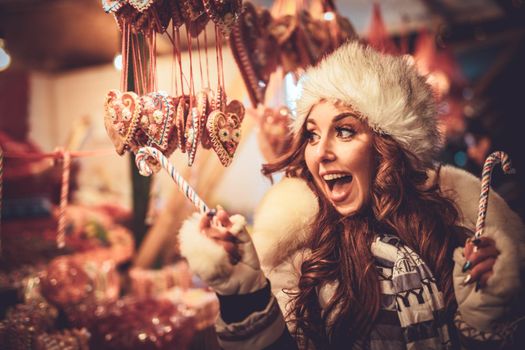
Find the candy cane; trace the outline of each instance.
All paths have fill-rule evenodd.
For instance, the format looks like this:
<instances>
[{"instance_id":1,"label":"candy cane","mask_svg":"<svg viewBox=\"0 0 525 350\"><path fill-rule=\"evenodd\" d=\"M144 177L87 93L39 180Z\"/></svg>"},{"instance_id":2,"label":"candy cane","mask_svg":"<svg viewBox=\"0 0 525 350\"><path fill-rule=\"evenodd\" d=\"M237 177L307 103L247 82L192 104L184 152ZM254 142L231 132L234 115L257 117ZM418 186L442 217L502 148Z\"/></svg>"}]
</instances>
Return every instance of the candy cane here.
<instances>
[{"instance_id":1,"label":"candy cane","mask_svg":"<svg viewBox=\"0 0 525 350\"><path fill-rule=\"evenodd\" d=\"M179 188L201 213L207 213L211 210L196 193L193 189L176 170L174 166L169 161L160 151L152 147L141 147L136 154L135 161L141 175L145 176L149 176L153 174L153 171L150 166L146 161L147 157L152 157L159 161L162 167L168 172Z\"/></svg>"},{"instance_id":2,"label":"candy cane","mask_svg":"<svg viewBox=\"0 0 525 350\"><path fill-rule=\"evenodd\" d=\"M501 151L496 151L489 155L486 160L484 165L482 174L481 191L479 205L479 209L476 227L475 239L479 239L483 233L485 225L485 221L488 205L488 200L492 170L499 161L505 174L512 174L515 172L511 165L511 163L508 155Z\"/></svg>"},{"instance_id":3,"label":"candy cane","mask_svg":"<svg viewBox=\"0 0 525 350\"><path fill-rule=\"evenodd\" d=\"M70 169L71 163L71 156L69 151L59 150L58 151L63 158L63 166L62 179L60 199L58 227L56 241L58 249L65 247L65 241L66 219L66 209L68 204L69 188Z\"/></svg>"}]
</instances>

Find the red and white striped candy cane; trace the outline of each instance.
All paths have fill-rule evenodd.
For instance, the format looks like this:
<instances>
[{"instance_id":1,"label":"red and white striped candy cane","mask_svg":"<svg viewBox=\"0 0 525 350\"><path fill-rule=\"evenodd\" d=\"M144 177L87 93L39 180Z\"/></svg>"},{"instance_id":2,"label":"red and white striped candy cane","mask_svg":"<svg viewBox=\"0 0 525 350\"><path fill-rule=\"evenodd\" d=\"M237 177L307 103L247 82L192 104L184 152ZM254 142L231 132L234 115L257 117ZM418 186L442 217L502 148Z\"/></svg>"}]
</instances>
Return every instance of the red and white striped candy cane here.
<instances>
[{"instance_id":1,"label":"red and white striped candy cane","mask_svg":"<svg viewBox=\"0 0 525 350\"><path fill-rule=\"evenodd\" d=\"M483 233L485 225L485 221L488 205L488 200L492 171L495 166L499 161L505 174L510 174L514 173L514 169L512 168L509 156L505 152L497 151L488 156L484 164L482 175L481 190L478 215L476 227L475 239L479 239Z\"/></svg>"},{"instance_id":2,"label":"red and white striped candy cane","mask_svg":"<svg viewBox=\"0 0 525 350\"><path fill-rule=\"evenodd\" d=\"M153 171L146 161L148 157L152 157L159 161L161 165L169 174L183 193L194 205L201 213L207 213L211 210L196 193L194 190L177 171L173 165L169 161L160 151L152 147L147 147L147 146L139 149L136 154L135 161L141 175L146 176L152 175Z\"/></svg>"},{"instance_id":3,"label":"red and white striped candy cane","mask_svg":"<svg viewBox=\"0 0 525 350\"><path fill-rule=\"evenodd\" d=\"M57 151L63 158L63 166L62 179L60 199L59 214L58 227L56 241L58 249L65 247L65 241L66 219L66 209L68 204L69 188L70 171L71 161L71 155L69 151L61 149Z\"/></svg>"}]
</instances>

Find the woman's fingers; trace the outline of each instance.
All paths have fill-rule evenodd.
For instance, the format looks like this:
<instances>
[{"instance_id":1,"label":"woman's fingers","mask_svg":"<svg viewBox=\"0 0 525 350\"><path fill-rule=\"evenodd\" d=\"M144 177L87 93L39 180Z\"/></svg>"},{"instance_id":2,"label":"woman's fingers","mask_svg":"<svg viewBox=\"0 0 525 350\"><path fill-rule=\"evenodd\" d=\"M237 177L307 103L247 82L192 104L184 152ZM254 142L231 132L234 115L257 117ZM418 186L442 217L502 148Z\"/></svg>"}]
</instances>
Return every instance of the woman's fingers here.
<instances>
[{"instance_id":1,"label":"woman's fingers","mask_svg":"<svg viewBox=\"0 0 525 350\"><path fill-rule=\"evenodd\" d=\"M492 257L493 258L497 257L499 255L499 251L497 250L495 246L491 245L489 246L478 248L479 249L471 254L468 260L469 260L473 266L477 265L478 263L483 262L482 261Z\"/></svg>"},{"instance_id":2,"label":"woman's fingers","mask_svg":"<svg viewBox=\"0 0 525 350\"><path fill-rule=\"evenodd\" d=\"M210 238L217 240L221 240L230 242L235 243L238 241L236 237L228 231L224 229L218 229L214 227L210 227L210 228L204 230L205 234Z\"/></svg>"},{"instance_id":3,"label":"woman's fingers","mask_svg":"<svg viewBox=\"0 0 525 350\"><path fill-rule=\"evenodd\" d=\"M240 253L235 244L231 242L225 241L216 240L215 242L222 246L225 249L228 254L229 259L231 264L234 265L238 263L241 259Z\"/></svg>"},{"instance_id":4,"label":"woman's fingers","mask_svg":"<svg viewBox=\"0 0 525 350\"><path fill-rule=\"evenodd\" d=\"M215 228L211 227L203 230L202 231L207 237L211 239L217 244L223 247L229 256L231 264L235 264L239 262L241 258L240 252L237 246L236 242L236 238L230 233L226 231L220 231Z\"/></svg>"},{"instance_id":5,"label":"woman's fingers","mask_svg":"<svg viewBox=\"0 0 525 350\"><path fill-rule=\"evenodd\" d=\"M481 284L480 278L487 273L491 273L492 271L493 266L496 260L493 256L490 258L486 259L474 266L471 271L467 276L464 281L465 284L474 282L475 281L480 281Z\"/></svg>"},{"instance_id":6,"label":"woman's fingers","mask_svg":"<svg viewBox=\"0 0 525 350\"><path fill-rule=\"evenodd\" d=\"M199 224L199 228L202 232L203 231L211 226L211 222L212 218L208 215L203 215L200 220Z\"/></svg>"},{"instance_id":7,"label":"woman's fingers","mask_svg":"<svg viewBox=\"0 0 525 350\"><path fill-rule=\"evenodd\" d=\"M229 218L229 214L220 206L217 206L217 212L213 219L213 224L217 226L226 228L230 228L232 224Z\"/></svg>"},{"instance_id":8,"label":"woman's fingers","mask_svg":"<svg viewBox=\"0 0 525 350\"><path fill-rule=\"evenodd\" d=\"M463 267L463 272L470 271L467 275L464 281L465 284L476 282L476 290L486 286L488 280L493 274L492 270L499 252L496 247L493 239L486 237L482 237L477 240L468 240L465 245L464 250L466 261Z\"/></svg>"},{"instance_id":9,"label":"woman's fingers","mask_svg":"<svg viewBox=\"0 0 525 350\"><path fill-rule=\"evenodd\" d=\"M482 237L476 240L470 239L465 243L464 251L464 255L467 260L471 260L471 255L477 252L479 249L491 246L495 246L495 244L494 240L488 237Z\"/></svg>"},{"instance_id":10,"label":"woman's fingers","mask_svg":"<svg viewBox=\"0 0 525 350\"><path fill-rule=\"evenodd\" d=\"M227 230L232 224L229 218L229 214L219 206L216 211L209 215L205 215L201 218L199 227L202 233L219 245L223 247L228 254L230 262L234 265L238 263L241 259L240 252L237 245L238 239Z\"/></svg>"},{"instance_id":11,"label":"woman's fingers","mask_svg":"<svg viewBox=\"0 0 525 350\"><path fill-rule=\"evenodd\" d=\"M479 287L483 288L484 287L487 285L487 282L489 278L493 275L493 272L491 271L482 275L479 280Z\"/></svg>"}]
</instances>

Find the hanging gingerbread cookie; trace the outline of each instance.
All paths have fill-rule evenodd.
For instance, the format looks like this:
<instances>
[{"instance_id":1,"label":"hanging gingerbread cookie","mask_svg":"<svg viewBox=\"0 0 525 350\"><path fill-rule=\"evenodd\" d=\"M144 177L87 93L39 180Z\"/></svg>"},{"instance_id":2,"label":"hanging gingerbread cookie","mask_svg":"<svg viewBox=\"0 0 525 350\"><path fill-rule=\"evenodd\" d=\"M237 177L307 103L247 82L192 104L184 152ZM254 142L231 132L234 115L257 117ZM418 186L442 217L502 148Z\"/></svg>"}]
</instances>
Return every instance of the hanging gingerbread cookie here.
<instances>
[{"instance_id":1,"label":"hanging gingerbread cookie","mask_svg":"<svg viewBox=\"0 0 525 350\"><path fill-rule=\"evenodd\" d=\"M226 167L230 165L236 150L240 141L241 133L241 123L244 117L245 110L243 104L236 100L234 100L229 103L224 112L217 109L209 114L207 124L207 129L213 149L217 155L222 165Z\"/></svg>"},{"instance_id":2,"label":"hanging gingerbread cookie","mask_svg":"<svg viewBox=\"0 0 525 350\"><path fill-rule=\"evenodd\" d=\"M104 121L107 132L119 155L123 155L126 149L131 149L135 143L133 139L137 131L141 109L140 98L133 92L121 92L117 90L110 90L106 96L105 103L105 114Z\"/></svg>"}]
</instances>

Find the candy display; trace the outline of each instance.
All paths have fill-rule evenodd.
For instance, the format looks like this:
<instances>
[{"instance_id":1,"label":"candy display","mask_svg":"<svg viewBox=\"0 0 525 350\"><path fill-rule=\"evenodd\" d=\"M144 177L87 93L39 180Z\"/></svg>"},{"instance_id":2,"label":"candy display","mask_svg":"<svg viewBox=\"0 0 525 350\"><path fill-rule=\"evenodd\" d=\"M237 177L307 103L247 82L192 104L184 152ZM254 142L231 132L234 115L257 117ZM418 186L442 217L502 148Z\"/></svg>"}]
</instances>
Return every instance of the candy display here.
<instances>
[{"instance_id":1,"label":"candy display","mask_svg":"<svg viewBox=\"0 0 525 350\"><path fill-rule=\"evenodd\" d=\"M178 287L184 290L189 289L192 283L192 276L186 261L182 261L173 265L167 265L160 269L146 269L134 267L129 270L130 284L130 294L139 298L152 297L157 297L161 295L174 287Z\"/></svg>"},{"instance_id":2,"label":"candy display","mask_svg":"<svg viewBox=\"0 0 525 350\"><path fill-rule=\"evenodd\" d=\"M5 319L0 322L0 339L5 347L5 349L31 349L36 339L36 336L42 333L53 329L58 315L57 309L43 301L34 301L24 304L18 304L8 312Z\"/></svg>"},{"instance_id":3,"label":"candy display","mask_svg":"<svg viewBox=\"0 0 525 350\"><path fill-rule=\"evenodd\" d=\"M96 259L92 254L80 254L57 258L49 263L41 278L41 291L45 298L55 305L64 306L91 299L100 302L114 301L118 298L120 289L120 281L115 268L115 263L111 260L106 260Z\"/></svg>"},{"instance_id":4,"label":"candy display","mask_svg":"<svg viewBox=\"0 0 525 350\"><path fill-rule=\"evenodd\" d=\"M108 308L105 314L98 319L91 330L92 334L91 345L93 349L110 350L117 350L132 349L136 350L145 349L185 349L191 340L192 335L195 329L192 317L186 316L178 306L166 300L146 299L123 299Z\"/></svg>"},{"instance_id":5,"label":"candy display","mask_svg":"<svg viewBox=\"0 0 525 350\"><path fill-rule=\"evenodd\" d=\"M241 123L244 117L244 106L238 100L227 101L223 68L222 43L230 34L241 14L242 0L186 0L182 1L164 0L136 1L123 0L119 1L102 1L102 8L115 17L122 36L122 47L123 67L121 79L121 90L110 90L106 96L104 124L118 154L122 155L126 151L136 152L141 147L154 147L168 157L177 149L186 154L188 166L193 165L199 145L206 149L213 149L223 166L230 165L239 141ZM166 33L173 46L173 61L178 70L172 76L176 84L174 94L156 90L156 33ZM210 80L208 54L208 41L205 27L208 22L215 24L215 48L217 79L213 84ZM182 66L180 28L185 25L189 57L189 72L184 72ZM192 44L196 40L201 86L201 90L196 92ZM204 65L201 57L200 42L203 38L206 53ZM134 79L134 91L128 91L130 76ZM155 172L159 169L158 163L152 162L151 167ZM216 82L216 89L211 88Z\"/></svg>"},{"instance_id":6,"label":"candy display","mask_svg":"<svg viewBox=\"0 0 525 350\"><path fill-rule=\"evenodd\" d=\"M202 330L213 325L219 312L219 304L215 293L201 288L193 288L187 289L176 287L164 292L161 297L171 301L171 302L185 306L185 313L192 316L197 330Z\"/></svg>"},{"instance_id":7,"label":"candy display","mask_svg":"<svg viewBox=\"0 0 525 350\"><path fill-rule=\"evenodd\" d=\"M78 329L65 330L61 332L47 333L45 332L37 336L33 346L35 350L89 350L89 343L90 333L84 328Z\"/></svg>"}]
</instances>

